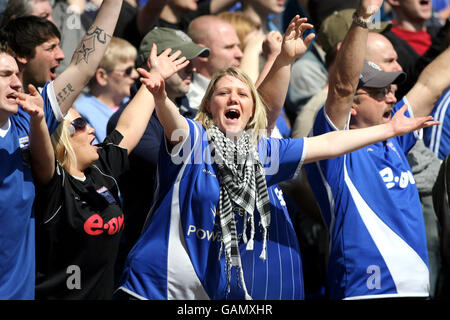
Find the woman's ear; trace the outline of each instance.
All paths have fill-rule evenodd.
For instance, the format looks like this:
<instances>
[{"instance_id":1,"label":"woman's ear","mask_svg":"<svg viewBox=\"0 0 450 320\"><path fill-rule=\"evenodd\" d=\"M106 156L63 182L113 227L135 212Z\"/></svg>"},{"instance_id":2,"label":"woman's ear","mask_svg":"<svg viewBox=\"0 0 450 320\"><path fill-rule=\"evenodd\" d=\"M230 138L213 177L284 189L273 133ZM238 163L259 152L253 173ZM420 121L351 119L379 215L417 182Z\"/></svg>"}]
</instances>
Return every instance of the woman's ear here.
<instances>
[{"instance_id":1,"label":"woman's ear","mask_svg":"<svg viewBox=\"0 0 450 320\"><path fill-rule=\"evenodd\" d=\"M106 70L106 69L100 67L96 70L95 74L95 78L97 83L101 86L106 86L108 83L108 74Z\"/></svg>"}]
</instances>

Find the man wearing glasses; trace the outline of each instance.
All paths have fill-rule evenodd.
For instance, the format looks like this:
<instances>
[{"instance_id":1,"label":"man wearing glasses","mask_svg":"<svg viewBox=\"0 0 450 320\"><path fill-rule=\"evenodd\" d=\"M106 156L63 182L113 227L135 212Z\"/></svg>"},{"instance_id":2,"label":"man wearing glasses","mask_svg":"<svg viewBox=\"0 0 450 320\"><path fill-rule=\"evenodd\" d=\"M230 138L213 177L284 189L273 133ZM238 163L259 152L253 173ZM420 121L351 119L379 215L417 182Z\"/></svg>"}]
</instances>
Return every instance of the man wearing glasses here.
<instances>
[{"instance_id":1,"label":"man wearing glasses","mask_svg":"<svg viewBox=\"0 0 450 320\"><path fill-rule=\"evenodd\" d=\"M330 252L328 274L329 295L331 299L362 299L411 297L429 298L429 275L427 246L424 220L419 196L414 178L407 160L406 155L420 137L422 132L415 132L360 149L344 156L315 163L306 166L309 181L320 206L330 234ZM352 25L344 40L329 78L329 93L324 107L318 112L311 135L316 135L332 131L367 127L387 122L394 113L406 104L409 117L429 115L435 101L449 85L450 71L446 66L450 55L449 48L423 71L416 84L400 102L394 96L395 86L405 77L401 72L385 72L374 63L365 60L369 23L382 4L382 0L362 0L354 15Z\"/></svg>"},{"instance_id":2,"label":"man wearing glasses","mask_svg":"<svg viewBox=\"0 0 450 320\"><path fill-rule=\"evenodd\" d=\"M389 121L392 111L393 105L398 101L395 97L396 84L401 83L406 78L406 74L402 72L394 72L390 73L382 72L381 68L373 62L365 61L354 100L354 107L359 116L350 118L350 128L366 127L372 125L375 118L380 123Z\"/></svg>"}]
</instances>

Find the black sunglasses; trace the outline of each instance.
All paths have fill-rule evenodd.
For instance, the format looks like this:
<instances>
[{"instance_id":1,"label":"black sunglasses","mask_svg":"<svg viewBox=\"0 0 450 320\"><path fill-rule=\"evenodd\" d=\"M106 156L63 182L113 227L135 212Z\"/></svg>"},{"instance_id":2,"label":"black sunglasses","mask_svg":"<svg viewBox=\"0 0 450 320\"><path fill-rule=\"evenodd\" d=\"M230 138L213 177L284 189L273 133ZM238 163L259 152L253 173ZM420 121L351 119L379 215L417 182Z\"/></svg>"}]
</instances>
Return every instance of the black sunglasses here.
<instances>
[{"instance_id":1,"label":"black sunglasses","mask_svg":"<svg viewBox=\"0 0 450 320\"><path fill-rule=\"evenodd\" d=\"M122 72L125 74L123 75L130 76L135 68L133 67L135 66L131 66L129 67L124 70L111 70L114 71L118 72Z\"/></svg>"},{"instance_id":2,"label":"black sunglasses","mask_svg":"<svg viewBox=\"0 0 450 320\"><path fill-rule=\"evenodd\" d=\"M75 132L84 130L86 127L87 123L85 119L81 117L74 119L71 123L69 127L70 134L73 135Z\"/></svg>"}]
</instances>

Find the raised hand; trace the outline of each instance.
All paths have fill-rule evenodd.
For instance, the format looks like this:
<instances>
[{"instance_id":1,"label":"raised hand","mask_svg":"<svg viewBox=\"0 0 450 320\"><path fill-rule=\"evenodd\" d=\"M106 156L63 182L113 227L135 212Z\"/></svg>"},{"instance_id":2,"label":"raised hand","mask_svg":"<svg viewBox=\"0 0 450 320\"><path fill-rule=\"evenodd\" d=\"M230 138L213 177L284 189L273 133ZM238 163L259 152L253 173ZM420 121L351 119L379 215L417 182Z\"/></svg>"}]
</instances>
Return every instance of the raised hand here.
<instances>
[{"instance_id":1,"label":"raised hand","mask_svg":"<svg viewBox=\"0 0 450 320\"><path fill-rule=\"evenodd\" d=\"M163 102L167 96L164 81L180 70L187 66L190 62L184 56L180 57L182 51L178 50L171 55L172 49L169 48L165 50L157 57L157 48L156 44L153 44L150 55L147 62L150 72L142 68L138 68L137 70L141 76L140 80L154 96L156 102Z\"/></svg>"},{"instance_id":2,"label":"raised hand","mask_svg":"<svg viewBox=\"0 0 450 320\"><path fill-rule=\"evenodd\" d=\"M266 36L262 44L262 47L263 53L266 58L273 55L277 56L280 53L283 37L279 32L275 31L270 31Z\"/></svg>"},{"instance_id":3,"label":"raised hand","mask_svg":"<svg viewBox=\"0 0 450 320\"><path fill-rule=\"evenodd\" d=\"M21 92L16 93L16 100L17 104L23 108L31 117L36 117L41 120L44 116L44 109L43 111L44 102L42 97L36 88L31 84L29 84L28 87L29 94Z\"/></svg>"},{"instance_id":4,"label":"raised hand","mask_svg":"<svg viewBox=\"0 0 450 320\"><path fill-rule=\"evenodd\" d=\"M359 3L357 10L358 16L359 16L366 19L374 15L381 7L383 3L383 0L361 0Z\"/></svg>"},{"instance_id":5,"label":"raised hand","mask_svg":"<svg viewBox=\"0 0 450 320\"><path fill-rule=\"evenodd\" d=\"M162 52L158 57L157 54L157 45L153 43L150 55L147 61L147 65L149 68L151 74L157 73L165 80L180 70L184 68L189 64L189 60L187 60L184 56L180 57L182 51L178 50L171 55L172 49L168 48Z\"/></svg>"},{"instance_id":6,"label":"raised hand","mask_svg":"<svg viewBox=\"0 0 450 320\"><path fill-rule=\"evenodd\" d=\"M284 35L281 48L280 57L290 63L294 61L299 57L305 53L308 47L315 35L313 34L308 35L304 40L303 35L306 30L313 28L313 25L306 23L307 18L300 18L297 14L291 21Z\"/></svg>"},{"instance_id":7,"label":"raised hand","mask_svg":"<svg viewBox=\"0 0 450 320\"><path fill-rule=\"evenodd\" d=\"M440 124L440 121L434 121L432 116L418 117L411 118L404 115L407 109L407 105L405 105L396 112L390 121L396 136L399 136L408 133L412 131L421 129Z\"/></svg>"},{"instance_id":8,"label":"raised hand","mask_svg":"<svg viewBox=\"0 0 450 320\"><path fill-rule=\"evenodd\" d=\"M140 80L147 88L152 94L154 98L157 105L164 102L167 97L167 94L165 90L165 82L163 77L158 73L151 73L141 68L137 69L141 76Z\"/></svg>"}]
</instances>

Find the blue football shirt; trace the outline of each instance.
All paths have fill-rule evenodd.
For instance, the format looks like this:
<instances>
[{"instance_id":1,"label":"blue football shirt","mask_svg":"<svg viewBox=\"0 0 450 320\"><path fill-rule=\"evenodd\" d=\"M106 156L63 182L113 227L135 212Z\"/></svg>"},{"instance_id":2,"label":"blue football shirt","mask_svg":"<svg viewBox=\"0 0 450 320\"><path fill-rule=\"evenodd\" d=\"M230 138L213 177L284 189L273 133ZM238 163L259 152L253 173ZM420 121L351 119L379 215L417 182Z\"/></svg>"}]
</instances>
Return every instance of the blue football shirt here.
<instances>
[{"instance_id":1,"label":"blue football shirt","mask_svg":"<svg viewBox=\"0 0 450 320\"><path fill-rule=\"evenodd\" d=\"M232 267L229 282L226 274L223 252L221 256L221 231L216 210L219 199L220 188L216 170L210 158L210 151L205 130L199 123L188 119L190 136L171 154L163 143L160 149L155 196L156 201L140 238L129 254L120 283L120 289L138 298L149 299L244 299L244 293L238 280L239 273ZM259 147L260 160L266 166L266 177L271 204L271 220L267 248L267 259L263 260L259 258L262 248L262 231L258 228L259 214L255 215L255 234L253 250L246 250L246 244L240 241L240 250L244 277L247 289L253 299L303 299L304 295L301 259L299 245L280 190L275 183L291 178L301 165L304 158L304 139L267 139L261 140ZM238 233L242 235L243 225L243 218L236 214Z\"/></svg>"},{"instance_id":2,"label":"blue football shirt","mask_svg":"<svg viewBox=\"0 0 450 320\"><path fill-rule=\"evenodd\" d=\"M35 220L32 206L34 201L35 191L30 165L29 142L28 136L30 120L29 115L19 107L18 113L10 116L8 121L0 138L0 262L0 300L27 300L34 299L35 273ZM41 94L44 100L44 107L46 120L51 132L57 127L58 123L54 114L61 116L51 83L47 83Z\"/></svg>"},{"instance_id":3,"label":"blue football shirt","mask_svg":"<svg viewBox=\"0 0 450 320\"><path fill-rule=\"evenodd\" d=\"M412 296L424 297L428 296L429 286L428 260L424 221L418 191L406 157L407 152L416 143L417 133L410 133L399 137L395 137L363 148L346 155L306 165L307 176L329 229L330 241L330 253L328 275L330 295L331 299ZM322 108L318 114L313 127L313 136L337 130ZM407 102L405 98L394 106L394 113ZM410 107L407 112L408 117L413 114Z\"/></svg>"}]
</instances>

